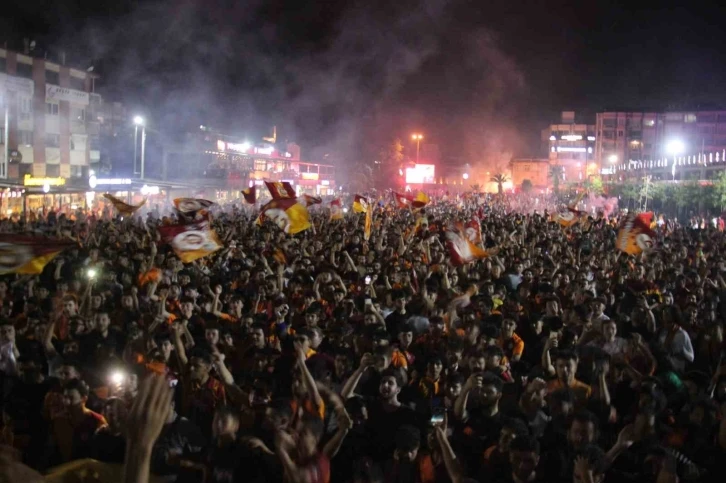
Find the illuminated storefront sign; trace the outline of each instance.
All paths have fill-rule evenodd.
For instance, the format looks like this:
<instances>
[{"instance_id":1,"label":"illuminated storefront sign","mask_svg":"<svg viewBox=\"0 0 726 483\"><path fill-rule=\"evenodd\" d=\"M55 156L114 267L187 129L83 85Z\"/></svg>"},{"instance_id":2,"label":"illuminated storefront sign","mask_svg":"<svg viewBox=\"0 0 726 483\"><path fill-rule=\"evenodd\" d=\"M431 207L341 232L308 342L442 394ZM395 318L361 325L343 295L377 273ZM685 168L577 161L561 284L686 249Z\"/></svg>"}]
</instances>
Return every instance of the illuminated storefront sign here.
<instances>
[{"instance_id":1,"label":"illuminated storefront sign","mask_svg":"<svg viewBox=\"0 0 726 483\"><path fill-rule=\"evenodd\" d=\"M89 177L89 185L92 189L99 185L130 185L132 182L132 180L127 178L98 178L93 175Z\"/></svg>"},{"instance_id":2,"label":"illuminated storefront sign","mask_svg":"<svg viewBox=\"0 0 726 483\"><path fill-rule=\"evenodd\" d=\"M304 180L318 180L319 178L319 174L317 173L301 173L301 178Z\"/></svg>"},{"instance_id":3,"label":"illuminated storefront sign","mask_svg":"<svg viewBox=\"0 0 726 483\"><path fill-rule=\"evenodd\" d=\"M32 176L33 175L26 174L23 181L24 186L64 186L66 183L66 179L61 177L52 178L46 177L41 177L37 178Z\"/></svg>"},{"instance_id":4,"label":"illuminated storefront sign","mask_svg":"<svg viewBox=\"0 0 726 483\"><path fill-rule=\"evenodd\" d=\"M561 147L557 146L557 152L575 152L582 153L586 152L586 148L582 147Z\"/></svg>"},{"instance_id":5,"label":"illuminated storefront sign","mask_svg":"<svg viewBox=\"0 0 726 483\"><path fill-rule=\"evenodd\" d=\"M580 135L575 135L569 134L571 135L564 135L562 136L562 140L573 141L577 141L582 140L582 136Z\"/></svg>"},{"instance_id":6,"label":"illuminated storefront sign","mask_svg":"<svg viewBox=\"0 0 726 483\"><path fill-rule=\"evenodd\" d=\"M234 143L226 142L221 140L217 140L217 147L218 151L232 151L242 153L247 153L250 149L251 145L247 142L241 143Z\"/></svg>"}]
</instances>

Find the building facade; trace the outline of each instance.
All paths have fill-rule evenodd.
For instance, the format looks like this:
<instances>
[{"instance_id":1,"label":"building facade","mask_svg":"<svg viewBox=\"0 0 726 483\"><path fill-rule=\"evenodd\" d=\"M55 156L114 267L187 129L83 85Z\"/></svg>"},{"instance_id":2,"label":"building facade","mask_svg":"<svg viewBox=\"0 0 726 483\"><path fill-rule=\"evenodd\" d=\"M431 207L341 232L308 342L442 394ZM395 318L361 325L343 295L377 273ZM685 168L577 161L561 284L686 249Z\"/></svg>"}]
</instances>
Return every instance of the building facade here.
<instances>
[{"instance_id":1,"label":"building facade","mask_svg":"<svg viewBox=\"0 0 726 483\"><path fill-rule=\"evenodd\" d=\"M28 178L50 178L58 180L87 179L90 164L100 161L99 124L95 112L101 104L101 97L94 92L95 74L6 49L0 49L0 84L1 112L4 116L1 122L0 179L5 182L22 184Z\"/></svg>"},{"instance_id":2,"label":"building facade","mask_svg":"<svg viewBox=\"0 0 726 483\"><path fill-rule=\"evenodd\" d=\"M595 161L596 134L594 125L584 123L576 121L575 111L563 111L559 123L551 125L541 132L542 145L546 148L551 165L564 167L563 182L579 182L587 179L587 177L598 173L599 168Z\"/></svg>"},{"instance_id":3,"label":"building facade","mask_svg":"<svg viewBox=\"0 0 726 483\"><path fill-rule=\"evenodd\" d=\"M550 182L549 178L550 160L541 158L513 158L510 164L511 174L511 180L513 185L516 189L521 188L522 184L525 180L529 180L534 188L541 189L546 189Z\"/></svg>"},{"instance_id":4,"label":"building facade","mask_svg":"<svg viewBox=\"0 0 726 483\"><path fill-rule=\"evenodd\" d=\"M675 156L696 156L700 154L723 151L726 147L726 111L627 112L623 111L599 112L596 117L596 160L607 173L616 165L627 165L633 163L655 161Z\"/></svg>"}]
</instances>

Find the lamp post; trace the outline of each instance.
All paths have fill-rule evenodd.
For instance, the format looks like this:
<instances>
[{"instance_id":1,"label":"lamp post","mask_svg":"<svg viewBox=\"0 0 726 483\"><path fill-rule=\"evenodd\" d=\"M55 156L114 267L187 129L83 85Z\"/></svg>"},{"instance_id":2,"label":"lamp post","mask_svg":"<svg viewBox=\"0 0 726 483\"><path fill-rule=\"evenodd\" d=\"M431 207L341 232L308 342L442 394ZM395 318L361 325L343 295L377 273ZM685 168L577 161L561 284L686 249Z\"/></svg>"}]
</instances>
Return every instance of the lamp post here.
<instances>
[{"instance_id":1,"label":"lamp post","mask_svg":"<svg viewBox=\"0 0 726 483\"><path fill-rule=\"evenodd\" d=\"M420 142L423 138L423 135L419 134L413 134L412 137L413 140L416 141L417 150L416 151L416 162L418 165L419 159L419 152Z\"/></svg>"},{"instance_id":2,"label":"lamp post","mask_svg":"<svg viewBox=\"0 0 726 483\"><path fill-rule=\"evenodd\" d=\"M133 120L135 126L134 143L134 173L140 174L140 178L144 180L145 170L145 143L146 137L145 122L143 117L136 115ZM136 168L138 137L138 131L139 125L142 129L141 140L141 150L140 169L137 173Z\"/></svg>"},{"instance_id":3,"label":"lamp post","mask_svg":"<svg viewBox=\"0 0 726 483\"><path fill-rule=\"evenodd\" d=\"M675 139L668 142L665 147L666 153L673 156L672 175L673 181L675 181L676 161L676 157L681 154L685 151L685 146L683 142L679 139Z\"/></svg>"}]
</instances>

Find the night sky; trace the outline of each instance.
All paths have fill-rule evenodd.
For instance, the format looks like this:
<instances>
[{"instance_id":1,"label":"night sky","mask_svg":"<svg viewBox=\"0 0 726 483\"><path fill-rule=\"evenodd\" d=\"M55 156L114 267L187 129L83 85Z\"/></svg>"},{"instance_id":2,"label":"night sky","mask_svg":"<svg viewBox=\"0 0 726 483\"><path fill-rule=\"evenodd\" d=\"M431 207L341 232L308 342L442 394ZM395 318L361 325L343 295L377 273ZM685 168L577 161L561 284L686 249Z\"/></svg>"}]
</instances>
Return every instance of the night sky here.
<instances>
[{"instance_id":1,"label":"night sky","mask_svg":"<svg viewBox=\"0 0 726 483\"><path fill-rule=\"evenodd\" d=\"M244 138L261 137L275 123L280 137L302 143L306 159L333 151L349 162L371 159L395 134L407 141L412 131L424 132L427 141L437 142L446 156L463 156L476 161L501 152L523 155L539 155L539 130L558 119L561 109L593 113L599 110L700 106L726 106L726 30L721 27L726 7L692 2L661 2L657 8L622 6L625 2L508 1L454 0L403 1L199 0L151 1L106 0L59 2L25 0L5 5L0 27L10 48L22 49L22 37L31 37L52 59L65 49L69 64L84 67L92 64L103 78L98 90L108 98L115 98L146 114L155 126L171 132L205 124Z\"/></svg>"}]
</instances>

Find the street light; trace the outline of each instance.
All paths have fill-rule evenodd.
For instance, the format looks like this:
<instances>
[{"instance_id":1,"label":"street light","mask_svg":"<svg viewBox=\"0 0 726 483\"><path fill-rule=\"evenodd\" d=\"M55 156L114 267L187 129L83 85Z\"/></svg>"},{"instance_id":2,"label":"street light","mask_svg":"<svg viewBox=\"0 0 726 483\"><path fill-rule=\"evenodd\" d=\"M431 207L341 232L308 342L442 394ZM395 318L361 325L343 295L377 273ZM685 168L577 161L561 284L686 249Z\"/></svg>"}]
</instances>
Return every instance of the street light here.
<instances>
[{"instance_id":1,"label":"street light","mask_svg":"<svg viewBox=\"0 0 726 483\"><path fill-rule=\"evenodd\" d=\"M137 174L136 167L138 139L138 129L140 125L142 129L141 149L140 178L144 180L145 168L145 142L146 138L145 127L145 121L143 117L137 115L133 117L133 122L135 127L134 142L134 173Z\"/></svg>"},{"instance_id":2,"label":"street light","mask_svg":"<svg viewBox=\"0 0 726 483\"><path fill-rule=\"evenodd\" d=\"M676 161L676 157L681 154L685 151L685 145L680 139L675 139L668 142L665 147L666 153L673 156L673 163L671 171L673 181L675 181Z\"/></svg>"},{"instance_id":3,"label":"street light","mask_svg":"<svg viewBox=\"0 0 726 483\"><path fill-rule=\"evenodd\" d=\"M616 163L618 159L617 155L613 154L608 157L608 159L609 163L614 164Z\"/></svg>"},{"instance_id":4,"label":"street light","mask_svg":"<svg viewBox=\"0 0 726 483\"><path fill-rule=\"evenodd\" d=\"M469 174L465 172L462 176L464 180L468 180L469 178Z\"/></svg>"},{"instance_id":5,"label":"street light","mask_svg":"<svg viewBox=\"0 0 726 483\"><path fill-rule=\"evenodd\" d=\"M423 134L416 134L416 133L412 135L412 139L417 142L416 143L417 147L416 156L416 162L418 165L419 159L419 152L420 142L423 138Z\"/></svg>"}]
</instances>

